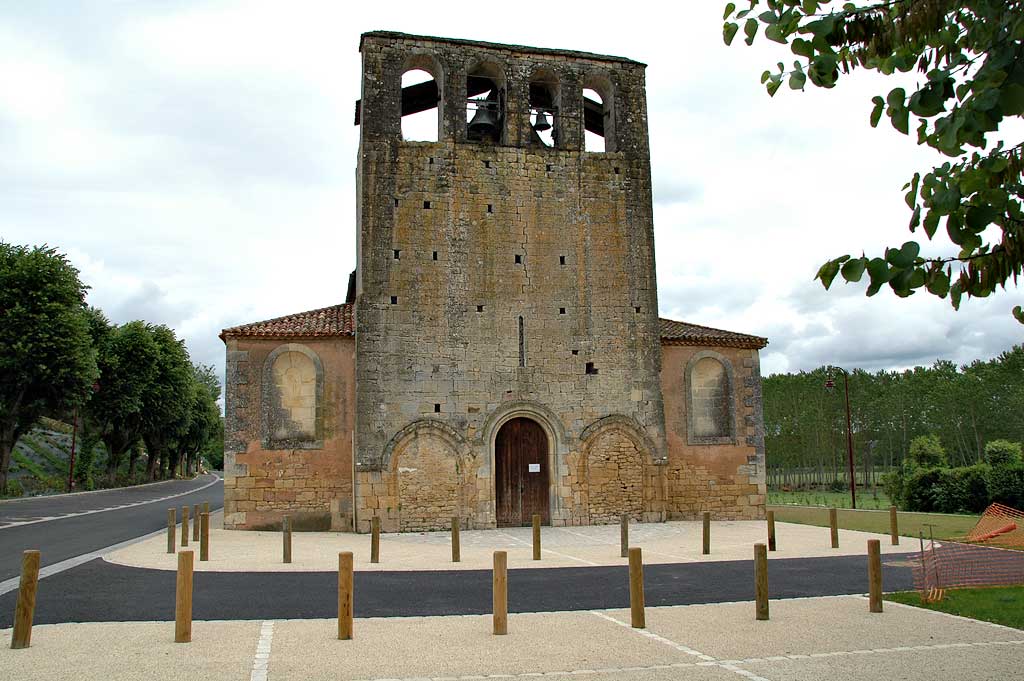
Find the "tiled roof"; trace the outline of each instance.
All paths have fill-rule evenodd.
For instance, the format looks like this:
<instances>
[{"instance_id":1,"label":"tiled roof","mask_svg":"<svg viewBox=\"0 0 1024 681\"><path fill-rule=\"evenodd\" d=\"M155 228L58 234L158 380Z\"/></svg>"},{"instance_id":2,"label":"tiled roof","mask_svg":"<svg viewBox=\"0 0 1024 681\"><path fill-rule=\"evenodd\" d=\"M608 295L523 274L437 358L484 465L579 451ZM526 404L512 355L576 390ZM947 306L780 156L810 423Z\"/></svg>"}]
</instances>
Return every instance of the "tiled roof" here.
<instances>
[{"instance_id":1,"label":"tiled roof","mask_svg":"<svg viewBox=\"0 0 1024 681\"><path fill-rule=\"evenodd\" d=\"M276 338L299 337L327 337L352 336L355 332L351 303L344 303L328 307L238 326L223 330L219 337L272 337ZM759 349L765 347L768 342L766 338L665 319L659 319L662 341L675 345L711 345Z\"/></svg>"},{"instance_id":2,"label":"tiled roof","mask_svg":"<svg viewBox=\"0 0 1024 681\"><path fill-rule=\"evenodd\" d=\"M352 313L352 305L346 303L238 326L223 330L220 335L221 339L230 336L237 337L242 336L273 337L277 338L288 337L333 337L354 335L354 323Z\"/></svg>"},{"instance_id":3,"label":"tiled roof","mask_svg":"<svg viewBox=\"0 0 1024 681\"><path fill-rule=\"evenodd\" d=\"M769 343L766 338L717 329L688 323L660 318L661 340L665 343L673 345L720 346L759 349L764 347Z\"/></svg>"}]
</instances>

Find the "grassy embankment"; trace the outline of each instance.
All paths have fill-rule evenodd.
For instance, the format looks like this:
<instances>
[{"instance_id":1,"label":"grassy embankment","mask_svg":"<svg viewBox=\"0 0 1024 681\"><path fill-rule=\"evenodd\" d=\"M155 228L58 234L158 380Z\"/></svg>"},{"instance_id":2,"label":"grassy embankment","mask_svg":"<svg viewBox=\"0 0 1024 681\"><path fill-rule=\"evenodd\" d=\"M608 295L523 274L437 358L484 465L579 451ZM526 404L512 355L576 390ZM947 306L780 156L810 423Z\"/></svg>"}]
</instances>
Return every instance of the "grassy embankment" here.
<instances>
[{"instance_id":1,"label":"grassy embankment","mask_svg":"<svg viewBox=\"0 0 1024 681\"><path fill-rule=\"evenodd\" d=\"M941 601L934 603L923 603L917 591L886 594L884 599L892 601L1018 628L1024 630L1024 586L1005 587L959 589L947 591Z\"/></svg>"}]
</instances>

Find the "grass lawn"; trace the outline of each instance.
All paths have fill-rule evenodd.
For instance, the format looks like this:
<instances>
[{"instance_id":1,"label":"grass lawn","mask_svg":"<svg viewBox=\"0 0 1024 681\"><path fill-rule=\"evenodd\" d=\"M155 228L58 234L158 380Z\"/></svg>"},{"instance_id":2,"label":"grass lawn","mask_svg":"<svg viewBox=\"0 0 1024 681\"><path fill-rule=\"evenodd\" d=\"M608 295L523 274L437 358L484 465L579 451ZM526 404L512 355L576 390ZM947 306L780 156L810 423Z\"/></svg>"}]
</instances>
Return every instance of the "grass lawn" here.
<instances>
[{"instance_id":1,"label":"grass lawn","mask_svg":"<svg viewBox=\"0 0 1024 681\"><path fill-rule=\"evenodd\" d=\"M850 508L850 495L848 490L843 492L819 491L778 491L768 490L768 503L772 505L783 505L792 504L804 506L821 506L841 508ZM858 489L857 494L857 507L865 509L877 509L888 510L891 503L886 494L879 487L874 493Z\"/></svg>"},{"instance_id":2,"label":"grass lawn","mask_svg":"<svg viewBox=\"0 0 1024 681\"><path fill-rule=\"evenodd\" d=\"M1013 627L1024 630L1024 586L977 588L948 590L942 601L935 603L922 603L917 591L886 594L884 599L892 601L986 621Z\"/></svg>"},{"instance_id":3,"label":"grass lawn","mask_svg":"<svg viewBox=\"0 0 1024 681\"><path fill-rule=\"evenodd\" d=\"M922 530L926 539L930 536L928 524L935 526L932 529L935 539L952 539L964 537L974 526L980 516L905 512L898 512L898 532L903 536L917 538ZM887 510L838 509L837 517L839 528L885 534L889 534L889 514ZM827 527L829 523L828 509L824 507L804 506L783 506L769 504L768 509L774 511L776 520L780 522L789 522Z\"/></svg>"}]
</instances>

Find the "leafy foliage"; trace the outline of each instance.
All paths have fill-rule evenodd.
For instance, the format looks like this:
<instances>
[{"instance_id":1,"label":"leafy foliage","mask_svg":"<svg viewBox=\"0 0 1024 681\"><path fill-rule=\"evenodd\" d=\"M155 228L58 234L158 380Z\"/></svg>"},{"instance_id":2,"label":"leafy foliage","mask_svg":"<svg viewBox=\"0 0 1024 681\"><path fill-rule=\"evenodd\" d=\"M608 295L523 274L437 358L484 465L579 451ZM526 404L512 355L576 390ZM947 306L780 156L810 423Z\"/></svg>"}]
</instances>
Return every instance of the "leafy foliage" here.
<instances>
[{"instance_id":1,"label":"leafy foliage","mask_svg":"<svg viewBox=\"0 0 1024 681\"><path fill-rule=\"evenodd\" d=\"M5 488L12 449L19 438L46 412L63 410L83 402L97 373L94 351L91 344L84 300L86 288L79 279L78 271L55 249L44 246L38 247L16 246L0 242L0 347L4 348L0 356L0 492Z\"/></svg>"},{"instance_id":2,"label":"leafy foliage","mask_svg":"<svg viewBox=\"0 0 1024 681\"><path fill-rule=\"evenodd\" d=\"M1024 0L882 0L864 4L846 3L836 8L830 0L750 0L748 8L740 10L731 2L725 6L724 41L731 45L741 25L749 46L762 26L765 38L789 46L796 59L791 71L780 61L775 72L766 69L760 79L772 97L786 80L791 89L803 90L808 80L818 88L834 88L841 77L861 68L887 75L915 70L923 74L912 93L901 87L873 98L869 124L875 128L884 114L896 130L910 136L912 115L916 120L916 141L952 159L927 172L915 174L905 187L905 200L911 212L909 231L922 229L930 241L941 227L959 250L952 255L922 256L920 243L910 240L875 257L844 255L822 264L817 276L827 290L839 274L848 282L858 282L868 273L867 296L874 296L885 284L903 298L923 289L941 298L948 298L957 310L963 297L986 297L1024 272L1024 183L1024 144L989 143L1007 119L1024 116ZM1024 324L1024 308L1015 306L1013 316Z\"/></svg>"},{"instance_id":3,"label":"leafy foliage","mask_svg":"<svg viewBox=\"0 0 1024 681\"><path fill-rule=\"evenodd\" d=\"M920 468L935 468L947 465L946 453L938 437L934 434L917 436L911 443L909 454L909 462Z\"/></svg>"},{"instance_id":4,"label":"leafy foliage","mask_svg":"<svg viewBox=\"0 0 1024 681\"><path fill-rule=\"evenodd\" d=\"M988 463L993 466L998 466L1013 465L1022 463L1022 448L1020 444L1006 440L995 440L986 444L985 449L985 458Z\"/></svg>"}]
</instances>

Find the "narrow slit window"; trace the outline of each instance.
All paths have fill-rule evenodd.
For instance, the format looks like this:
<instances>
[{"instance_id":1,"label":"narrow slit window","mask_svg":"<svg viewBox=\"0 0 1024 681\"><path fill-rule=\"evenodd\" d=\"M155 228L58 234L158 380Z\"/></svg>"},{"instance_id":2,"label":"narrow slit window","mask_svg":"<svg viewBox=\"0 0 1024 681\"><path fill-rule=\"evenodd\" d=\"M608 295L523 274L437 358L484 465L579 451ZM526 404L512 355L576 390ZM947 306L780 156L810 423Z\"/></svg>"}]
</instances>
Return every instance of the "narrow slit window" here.
<instances>
[{"instance_id":1,"label":"narrow slit window","mask_svg":"<svg viewBox=\"0 0 1024 681\"><path fill-rule=\"evenodd\" d=\"M482 305L477 305L476 310L479 313L484 311L484 306Z\"/></svg>"},{"instance_id":2,"label":"narrow slit window","mask_svg":"<svg viewBox=\"0 0 1024 681\"><path fill-rule=\"evenodd\" d=\"M514 260L515 264L522 264L522 257L519 253L514 256Z\"/></svg>"},{"instance_id":3,"label":"narrow slit window","mask_svg":"<svg viewBox=\"0 0 1024 681\"><path fill-rule=\"evenodd\" d=\"M588 375L598 375L598 370L593 362L587 362L585 366L585 373Z\"/></svg>"},{"instance_id":4,"label":"narrow slit window","mask_svg":"<svg viewBox=\"0 0 1024 681\"><path fill-rule=\"evenodd\" d=\"M518 320L519 353L519 367L526 367L526 354L524 328L524 318L519 315Z\"/></svg>"},{"instance_id":5,"label":"narrow slit window","mask_svg":"<svg viewBox=\"0 0 1024 681\"><path fill-rule=\"evenodd\" d=\"M437 251L433 251L432 254L432 260L437 261L438 259L438 253Z\"/></svg>"},{"instance_id":6,"label":"narrow slit window","mask_svg":"<svg viewBox=\"0 0 1024 681\"><path fill-rule=\"evenodd\" d=\"M440 413L441 409L441 405L439 403L435 403L434 406L434 412L436 413Z\"/></svg>"},{"instance_id":7,"label":"narrow slit window","mask_svg":"<svg viewBox=\"0 0 1024 681\"><path fill-rule=\"evenodd\" d=\"M493 204L487 204L487 213L493 213Z\"/></svg>"},{"instance_id":8,"label":"narrow slit window","mask_svg":"<svg viewBox=\"0 0 1024 681\"><path fill-rule=\"evenodd\" d=\"M396 296L391 296L390 299L390 304L395 305L397 305L398 301L398 297Z\"/></svg>"},{"instance_id":9,"label":"narrow slit window","mask_svg":"<svg viewBox=\"0 0 1024 681\"><path fill-rule=\"evenodd\" d=\"M423 208L426 209L430 209L431 207L431 201L427 200L426 199L423 203Z\"/></svg>"},{"instance_id":10,"label":"narrow slit window","mask_svg":"<svg viewBox=\"0 0 1024 681\"><path fill-rule=\"evenodd\" d=\"M566 308L562 307L560 308L559 309L559 314L561 315L565 315L566 313Z\"/></svg>"},{"instance_id":11,"label":"narrow slit window","mask_svg":"<svg viewBox=\"0 0 1024 681\"><path fill-rule=\"evenodd\" d=\"M400 249L394 249L393 252L393 258L396 260L400 260L400 253L401 253Z\"/></svg>"},{"instance_id":12,"label":"narrow slit window","mask_svg":"<svg viewBox=\"0 0 1024 681\"><path fill-rule=\"evenodd\" d=\"M564 266L566 263L566 256L562 255L559 256L559 261L560 265Z\"/></svg>"}]
</instances>

